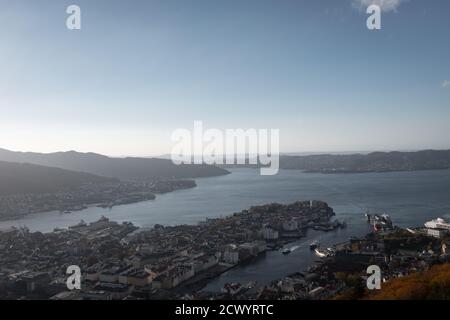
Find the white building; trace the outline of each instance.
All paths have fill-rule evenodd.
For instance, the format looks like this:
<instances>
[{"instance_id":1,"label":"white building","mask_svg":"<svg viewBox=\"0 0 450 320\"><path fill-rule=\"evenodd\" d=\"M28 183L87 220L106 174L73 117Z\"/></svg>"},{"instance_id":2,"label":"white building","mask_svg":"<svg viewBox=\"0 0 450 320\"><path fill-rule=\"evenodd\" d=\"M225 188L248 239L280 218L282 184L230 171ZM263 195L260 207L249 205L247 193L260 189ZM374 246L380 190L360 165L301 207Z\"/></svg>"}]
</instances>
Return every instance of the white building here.
<instances>
[{"instance_id":1,"label":"white building","mask_svg":"<svg viewBox=\"0 0 450 320\"><path fill-rule=\"evenodd\" d=\"M428 230L427 228L427 234L430 236L437 238L441 238L445 236L447 234L447 230L441 229L433 229L429 228Z\"/></svg>"},{"instance_id":2,"label":"white building","mask_svg":"<svg viewBox=\"0 0 450 320\"><path fill-rule=\"evenodd\" d=\"M270 227L265 227L262 232L263 238L266 240L275 240L279 238L279 234L278 231Z\"/></svg>"},{"instance_id":3,"label":"white building","mask_svg":"<svg viewBox=\"0 0 450 320\"><path fill-rule=\"evenodd\" d=\"M239 253L236 246L234 245L230 245L226 246L225 250L222 256L222 260L227 263L233 264L237 264L239 261Z\"/></svg>"},{"instance_id":4,"label":"white building","mask_svg":"<svg viewBox=\"0 0 450 320\"><path fill-rule=\"evenodd\" d=\"M293 220L287 220L283 221L282 226L284 231L297 231L298 229L298 222L292 219Z\"/></svg>"},{"instance_id":5,"label":"white building","mask_svg":"<svg viewBox=\"0 0 450 320\"><path fill-rule=\"evenodd\" d=\"M193 262L193 266L195 274L211 268L218 264L218 258L214 255L208 255L202 257L198 259Z\"/></svg>"}]
</instances>

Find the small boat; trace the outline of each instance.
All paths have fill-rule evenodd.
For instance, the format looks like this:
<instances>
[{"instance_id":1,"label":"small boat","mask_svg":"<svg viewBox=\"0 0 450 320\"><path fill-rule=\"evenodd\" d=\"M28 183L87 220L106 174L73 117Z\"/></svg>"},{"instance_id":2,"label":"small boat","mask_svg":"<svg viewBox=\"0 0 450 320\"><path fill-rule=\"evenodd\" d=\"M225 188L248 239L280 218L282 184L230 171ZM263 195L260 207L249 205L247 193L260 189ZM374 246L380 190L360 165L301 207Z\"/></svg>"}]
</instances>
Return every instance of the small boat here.
<instances>
[{"instance_id":1,"label":"small boat","mask_svg":"<svg viewBox=\"0 0 450 320\"><path fill-rule=\"evenodd\" d=\"M240 283L226 283L222 289L221 290L222 293L225 293L233 296L245 291L249 289L247 288Z\"/></svg>"},{"instance_id":2,"label":"small boat","mask_svg":"<svg viewBox=\"0 0 450 320\"><path fill-rule=\"evenodd\" d=\"M327 257L329 254L329 252L325 250L322 250L318 248L314 249L316 255L321 258Z\"/></svg>"},{"instance_id":3,"label":"small boat","mask_svg":"<svg viewBox=\"0 0 450 320\"><path fill-rule=\"evenodd\" d=\"M310 249L312 250L316 249L320 245L318 241L313 241L310 245Z\"/></svg>"}]
</instances>

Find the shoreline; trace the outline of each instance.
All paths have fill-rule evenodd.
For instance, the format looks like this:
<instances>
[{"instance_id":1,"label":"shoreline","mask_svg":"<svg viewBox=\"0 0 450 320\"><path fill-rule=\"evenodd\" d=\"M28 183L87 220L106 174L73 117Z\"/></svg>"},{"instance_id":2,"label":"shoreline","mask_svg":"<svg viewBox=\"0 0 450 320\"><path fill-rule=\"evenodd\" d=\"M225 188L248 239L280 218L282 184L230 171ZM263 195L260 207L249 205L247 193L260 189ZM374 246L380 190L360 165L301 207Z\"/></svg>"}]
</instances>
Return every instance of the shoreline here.
<instances>
[{"instance_id":1,"label":"shoreline","mask_svg":"<svg viewBox=\"0 0 450 320\"><path fill-rule=\"evenodd\" d=\"M113 204L106 207L103 202L88 204L85 203L78 205L84 208L78 209L66 209L71 212L66 213L61 210L40 211L36 212L32 212L12 217L6 217L0 216L0 222L7 222L11 221L20 220L28 217L42 214L57 213L61 215L69 215L75 213L82 212L89 209L94 208L111 209L115 207L123 206L146 202L151 201L156 201L159 195L162 195L183 190L187 190L196 188L197 186L194 179L194 186L182 187L169 191L156 193L153 193L154 197L149 199L145 199L139 200L123 203ZM0 227L0 231L2 230Z\"/></svg>"}]
</instances>

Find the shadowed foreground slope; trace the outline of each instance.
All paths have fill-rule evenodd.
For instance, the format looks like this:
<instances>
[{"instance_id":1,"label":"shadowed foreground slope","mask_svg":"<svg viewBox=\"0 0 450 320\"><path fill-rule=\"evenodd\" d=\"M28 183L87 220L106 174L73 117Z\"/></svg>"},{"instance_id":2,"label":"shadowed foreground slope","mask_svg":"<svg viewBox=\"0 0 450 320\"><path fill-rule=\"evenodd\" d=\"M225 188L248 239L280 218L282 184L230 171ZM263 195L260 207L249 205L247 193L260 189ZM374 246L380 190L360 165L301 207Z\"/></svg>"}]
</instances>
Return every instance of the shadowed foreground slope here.
<instances>
[{"instance_id":1,"label":"shadowed foreground slope","mask_svg":"<svg viewBox=\"0 0 450 320\"><path fill-rule=\"evenodd\" d=\"M102 177L86 173L70 171L61 169L23 163L12 163L0 161L0 196L13 194L54 192L62 189L75 188L87 183L98 183L117 182L117 179Z\"/></svg>"},{"instance_id":2,"label":"shadowed foreground slope","mask_svg":"<svg viewBox=\"0 0 450 320\"><path fill-rule=\"evenodd\" d=\"M369 294L366 298L373 300L427 300L431 299L448 300L450 299L450 263L433 266L430 270L391 280L383 285L381 291L374 294Z\"/></svg>"}]
</instances>

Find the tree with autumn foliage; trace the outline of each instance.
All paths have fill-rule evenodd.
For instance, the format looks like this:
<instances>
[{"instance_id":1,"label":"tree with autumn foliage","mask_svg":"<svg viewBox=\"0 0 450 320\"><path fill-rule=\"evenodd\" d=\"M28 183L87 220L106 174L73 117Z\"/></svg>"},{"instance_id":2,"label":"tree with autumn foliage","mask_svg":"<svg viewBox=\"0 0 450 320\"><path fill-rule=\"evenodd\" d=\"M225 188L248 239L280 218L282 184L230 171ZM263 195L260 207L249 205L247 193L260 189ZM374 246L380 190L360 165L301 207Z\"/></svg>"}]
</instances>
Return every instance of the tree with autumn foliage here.
<instances>
[{"instance_id":1,"label":"tree with autumn foliage","mask_svg":"<svg viewBox=\"0 0 450 320\"><path fill-rule=\"evenodd\" d=\"M433 299L446 300L450 299L450 263L445 263L447 264L435 265L429 270L412 274L408 276L393 279L388 282L383 284L381 291L367 293L364 298L372 300L426 300Z\"/></svg>"}]
</instances>

